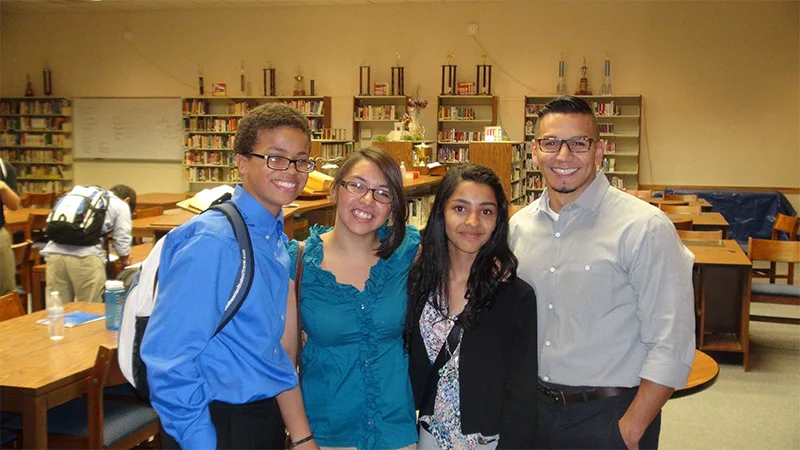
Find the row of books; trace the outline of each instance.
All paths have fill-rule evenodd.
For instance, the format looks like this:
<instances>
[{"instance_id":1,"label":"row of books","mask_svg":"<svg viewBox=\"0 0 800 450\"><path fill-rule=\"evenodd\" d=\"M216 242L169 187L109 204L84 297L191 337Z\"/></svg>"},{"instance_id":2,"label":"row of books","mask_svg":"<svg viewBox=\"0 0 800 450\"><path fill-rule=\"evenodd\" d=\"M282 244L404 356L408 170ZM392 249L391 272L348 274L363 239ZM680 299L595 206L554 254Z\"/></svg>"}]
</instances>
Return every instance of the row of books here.
<instances>
[{"instance_id":1,"label":"row of books","mask_svg":"<svg viewBox=\"0 0 800 450\"><path fill-rule=\"evenodd\" d=\"M228 150L233 149L235 139L235 135L190 135L185 137L184 146L190 149L211 149Z\"/></svg>"},{"instance_id":2,"label":"row of books","mask_svg":"<svg viewBox=\"0 0 800 450\"><path fill-rule=\"evenodd\" d=\"M289 100L287 101L283 101L282 103L286 104L296 109L305 115L324 115L324 102L320 100Z\"/></svg>"},{"instance_id":3,"label":"row of books","mask_svg":"<svg viewBox=\"0 0 800 450\"><path fill-rule=\"evenodd\" d=\"M7 146L29 146L33 147L42 146L46 146L71 147L71 139L61 134L45 134L23 133L9 133L5 132L0 135L0 145Z\"/></svg>"},{"instance_id":4,"label":"row of books","mask_svg":"<svg viewBox=\"0 0 800 450\"><path fill-rule=\"evenodd\" d=\"M198 131L236 132L239 118L225 118L199 117L190 117L188 118L184 118L184 130L188 132Z\"/></svg>"},{"instance_id":5,"label":"row of books","mask_svg":"<svg viewBox=\"0 0 800 450\"><path fill-rule=\"evenodd\" d=\"M397 120L397 109L396 105L360 105L362 106L357 106L354 112L354 118L364 120Z\"/></svg>"},{"instance_id":6,"label":"row of books","mask_svg":"<svg viewBox=\"0 0 800 450\"><path fill-rule=\"evenodd\" d=\"M57 163L72 164L72 158L70 153L59 150L42 150L12 149L10 150L0 150L0 157L9 162L36 162L43 163L47 162L52 163Z\"/></svg>"},{"instance_id":7,"label":"row of books","mask_svg":"<svg viewBox=\"0 0 800 450\"><path fill-rule=\"evenodd\" d=\"M349 154L353 146L343 143L331 143L329 144L322 144L321 149L321 155L322 159L327 160L331 160L339 158L344 158L349 155Z\"/></svg>"},{"instance_id":8,"label":"row of books","mask_svg":"<svg viewBox=\"0 0 800 450\"><path fill-rule=\"evenodd\" d=\"M33 115L37 114L52 115L63 115L67 116L72 114L71 102L66 99L38 100L6 99L0 101L0 114L12 114Z\"/></svg>"},{"instance_id":9,"label":"row of books","mask_svg":"<svg viewBox=\"0 0 800 450\"><path fill-rule=\"evenodd\" d=\"M53 180L55 181L28 181L18 184L18 193L22 194L42 192L55 192L59 193L64 192L68 183L63 181Z\"/></svg>"},{"instance_id":10,"label":"row of books","mask_svg":"<svg viewBox=\"0 0 800 450\"><path fill-rule=\"evenodd\" d=\"M426 226L434 200L434 196L430 195L427 196L415 198L408 201L408 215L407 224L412 225L420 229L424 228Z\"/></svg>"},{"instance_id":11,"label":"row of books","mask_svg":"<svg viewBox=\"0 0 800 450\"><path fill-rule=\"evenodd\" d=\"M597 146L597 150L606 153L615 153L616 145L615 141L611 141L604 139L599 139Z\"/></svg>"},{"instance_id":12,"label":"row of books","mask_svg":"<svg viewBox=\"0 0 800 450\"><path fill-rule=\"evenodd\" d=\"M525 178L525 185L527 189L544 189L544 184L543 179L541 174L533 174L535 175Z\"/></svg>"},{"instance_id":13,"label":"row of books","mask_svg":"<svg viewBox=\"0 0 800 450\"><path fill-rule=\"evenodd\" d=\"M459 162L463 163L469 161L468 155L469 149L466 147L439 147L437 153L439 163L457 163Z\"/></svg>"},{"instance_id":14,"label":"row of books","mask_svg":"<svg viewBox=\"0 0 800 450\"><path fill-rule=\"evenodd\" d=\"M524 203L529 204L539 198L542 194L540 191L528 191L528 192L524 198Z\"/></svg>"},{"instance_id":15,"label":"row of books","mask_svg":"<svg viewBox=\"0 0 800 450\"><path fill-rule=\"evenodd\" d=\"M201 151L186 151L184 154L184 158L183 163L190 165L194 164L207 165L215 165L226 166L233 165L235 154L231 152Z\"/></svg>"},{"instance_id":16,"label":"row of books","mask_svg":"<svg viewBox=\"0 0 800 450\"><path fill-rule=\"evenodd\" d=\"M190 182L238 182L240 178L239 177L238 169L234 167L206 168L202 167L189 167L184 170L184 180Z\"/></svg>"},{"instance_id":17,"label":"row of books","mask_svg":"<svg viewBox=\"0 0 800 450\"><path fill-rule=\"evenodd\" d=\"M614 133L614 128L615 130L614 124L610 123L598 123L598 129L600 133Z\"/></svg>"},{"instance_id":18,"label":"row of books","mask_svg":"<svg viewBox=\"0 0 800 450\"><path fill-rule=\"evenodd\" d=\"M475 120L475 108L471 107L463 106L449 106L451 107L439 106L439 120Z\"/></svg>"},{"instance_id":19,"label":"row of books","mask_svg":"<svg viewBox=\"0 0 800 450\"><path fill-rule=\"evenodd\" d=\"M614 101L604 102L606 103L594 101L591 104L596 116L617 116L622 114L622 107Z\"/></svg>"},{"instance_id":20,"label":"row of books","mask_svg":"<svg viewBox=\"0 0 800 450\"><path fill-rule=\"evenodd\" d=\"M454 129L449 130L443 130L438 132L438 141L443 142L460 142L483 141L484 137L484 133L482 132L458 131Z\"/></svg>"},{"instance_id":21,"label":"row of books","mask_svg":"<svg viewBox=\"0 0 800 450\"><path fill-rule=\"evenodd\" d=\"M63 171L61 166L55 165L24 165L18 167L17 176L19 178L25 177L46 178L72 178L64 175L69 171Z\"/></svg>"},{"instance_id":22,"label":"row of books","mask_svg":"<svg viewBox=\"0 0 800 450\"><path fill-rule=\"evenodd\" d=\"M623 178L615 176L612 176L610 182L612 186L622 190L626 188L625 186L625 182Z\"/></svg>"},{"instance_id":23,"label":"row of books","mask_svg":"<svg viewBox=\"0 0 800 450\"><path fill-rule=\"evenodd\" d=\"M525 195L525 191L524 187L522 183L515 183L511 184L511 188L510 192L511 196L508 200L513 202L519 199Z\"/></svg>"},{"instance_id":24,"label":"row of books","mask_svg":"<svg viewBox=\"0 0 800 450\"><path fill-rule=\"evenodd\" d=\"M20 118L0 117L0 130L5 131L53 131L72 132L72 124L67 122L65 117L57 116L59 117L22 117Z\"/></svg>"}]
</instances>

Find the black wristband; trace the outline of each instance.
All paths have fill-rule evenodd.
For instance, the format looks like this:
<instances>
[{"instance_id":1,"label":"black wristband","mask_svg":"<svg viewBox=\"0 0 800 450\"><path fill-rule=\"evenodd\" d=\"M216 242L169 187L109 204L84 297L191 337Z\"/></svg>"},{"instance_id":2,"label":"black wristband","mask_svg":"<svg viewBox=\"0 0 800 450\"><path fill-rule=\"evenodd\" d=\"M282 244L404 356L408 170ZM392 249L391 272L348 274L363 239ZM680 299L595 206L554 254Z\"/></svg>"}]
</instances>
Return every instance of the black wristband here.
<instances>
[{"instance_id":1,"label":"black wristband","mask_svg":"<svg viewBox=\"0 0 800 450\"><path fill-rule=\"evenodd\" d=\"M313 434L310 435L297 441L295 441L291 443L290 448L294 448L300 445L312 440L313 438Z\"/></svg>"}]
</instances>

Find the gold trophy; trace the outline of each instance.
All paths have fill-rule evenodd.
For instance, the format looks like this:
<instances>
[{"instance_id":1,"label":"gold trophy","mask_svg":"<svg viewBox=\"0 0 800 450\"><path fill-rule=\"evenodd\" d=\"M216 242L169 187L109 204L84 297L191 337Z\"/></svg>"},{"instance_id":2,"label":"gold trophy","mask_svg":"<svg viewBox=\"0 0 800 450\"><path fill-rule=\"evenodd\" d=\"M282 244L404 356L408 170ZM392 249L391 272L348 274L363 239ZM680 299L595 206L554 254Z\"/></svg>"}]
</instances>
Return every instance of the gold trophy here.
<instances>
[{"instance_id":1,"label":"gold trophy","mask_svg":"<svg viewBox=\"0 0 800 450\"><path fill-rule=\"evenodd\" d=\"M582 77L580 78L578 90L575 93L575 95L592 95L592 91L589 88L588 80L586 75L588 68L586 65L586 61L584 56L584 61L581 67L581 71Z\"/></svg>"},{"instance_id":2,"label":"gold trophy","mask_svg":"<svg viewBox=\"0 0 800 450\"><path fill-rule=\"evenodd\" d=\"M303 83L304 78L303 76L298 74L294 77L295 83L295 85L293 93L294 96L305 96L306 94L304 86L304 81Z\"/></svg>"}]
</instances>

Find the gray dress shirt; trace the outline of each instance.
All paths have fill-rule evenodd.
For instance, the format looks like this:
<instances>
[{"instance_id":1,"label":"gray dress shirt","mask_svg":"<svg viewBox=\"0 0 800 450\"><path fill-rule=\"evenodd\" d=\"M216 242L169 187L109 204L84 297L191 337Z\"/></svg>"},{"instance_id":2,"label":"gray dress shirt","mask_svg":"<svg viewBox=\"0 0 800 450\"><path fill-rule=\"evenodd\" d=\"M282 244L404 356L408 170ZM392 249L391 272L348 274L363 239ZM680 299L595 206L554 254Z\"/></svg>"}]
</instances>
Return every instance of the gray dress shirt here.
<instances>
[{"instance_id":1,"label":"gray dress shirt","mask_svg":"<svg viewBox=\"0 0 800 450\"><path fill-rule=\"evenodd\" d=\"M539 377L545 381L572 386L607 386L630 387L639 385L641 378L675 388L684 387L694 359L695 329L692 275L694 256L681 242L672 223L660 210L637 198L611 187L603 173L598 171L595 179L573 204L564 206L556 220L544 210L549 201L549 191L511 218L510 244L519 261L518 275L534 287L537 299L539 360Z\"/></svg>"}]
</instances>

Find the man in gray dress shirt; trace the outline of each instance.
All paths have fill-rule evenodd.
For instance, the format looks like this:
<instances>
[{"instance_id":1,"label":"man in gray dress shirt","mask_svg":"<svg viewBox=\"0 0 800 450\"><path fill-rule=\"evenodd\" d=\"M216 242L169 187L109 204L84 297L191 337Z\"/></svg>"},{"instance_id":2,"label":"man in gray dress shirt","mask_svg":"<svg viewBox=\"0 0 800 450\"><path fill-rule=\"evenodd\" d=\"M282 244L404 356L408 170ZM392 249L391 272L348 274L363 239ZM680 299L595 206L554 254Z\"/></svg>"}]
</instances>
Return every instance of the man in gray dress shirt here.
<instances>
[{"instance_id":1,"label":"man in gray dress shirt","mask_svg":"<svg viewBox=\"0 0 800 450\"><path fill-rule=\"evenodd\" d=\"M675 389L685 386L694 358L694 313L691 275L694 257L682 244L670 220L662 212L642 200L611 187L602 171L597 170L604 157L597 147L598 127L591 106L577 97L562 97L547 104L541 111L536 125L533 158L545 178L547 188L541 197L511 218L510 242L519 262L518 275L535 288L538 306L539 384L538 448L657 448L660 428L660 411Z\"/></svg>"}]
</instances>

